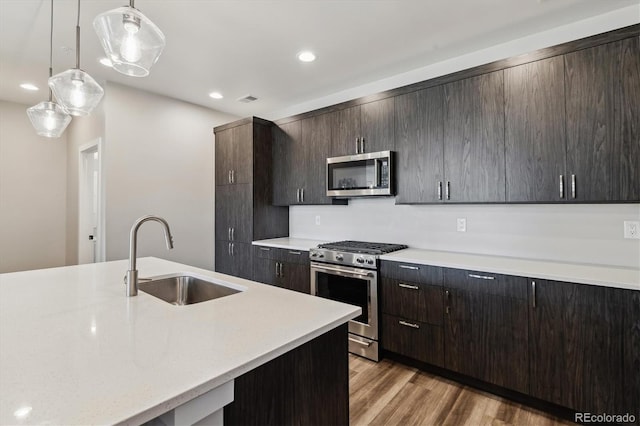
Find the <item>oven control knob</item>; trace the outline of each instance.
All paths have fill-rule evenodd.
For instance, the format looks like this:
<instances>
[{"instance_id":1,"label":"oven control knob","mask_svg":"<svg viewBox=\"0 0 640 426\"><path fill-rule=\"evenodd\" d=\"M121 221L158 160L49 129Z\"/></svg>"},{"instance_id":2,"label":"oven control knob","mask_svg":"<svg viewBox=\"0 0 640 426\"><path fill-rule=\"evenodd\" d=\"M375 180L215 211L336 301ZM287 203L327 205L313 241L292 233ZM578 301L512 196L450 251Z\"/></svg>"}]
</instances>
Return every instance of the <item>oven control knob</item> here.
<instances>
[{"instance_id":1,"label":"oven control knob","mask_svg":"<svg viewBox=\"0 0 640 426\"><path fill-rule=\"evenodd\" d=\"M324 258L324 254L320 253L318 256L318 258Z\"/></svg>"},{"instance_id":2,"label":"oven control knob","mask_svg":"<svg viewBox=\"0 0 640 426\"><path fill-rule=\"evenodd\" d=\"M362 264L363 262L364 264L364 258L360 257L359 256L356 260L357 262Z\"/></svg>"},{"instance_id":3,"label":"oven control knob","mask_svg":"<svg viewBox=\"0 0 640 426\"><path fill-rule=\"evenodd\" d=\"M318 253L316 252L312 252L311 255L313 257L317 257L318 255Z\"/></svg>"},{"instance_id":4,"label":"oven control knob","mask_svg":"<svg viewBox=\"0 0 640 426\"><path fill-rule=\"evenodd\" d=\"M373 259L370 258L366 260L367 264L372 265L375 263Z\"/></svg>"},{"instance_id":5,"label":"oven control knob","mask_svg":"<svg viewBox=\"0 0 640 426\"><path fill-rule=\"evenodd\" d=\"M339 261L343 261L344 257L343 259L343 255L339 254L336 254L335 256L335 260Z\"/></svg>"}]
</instances>

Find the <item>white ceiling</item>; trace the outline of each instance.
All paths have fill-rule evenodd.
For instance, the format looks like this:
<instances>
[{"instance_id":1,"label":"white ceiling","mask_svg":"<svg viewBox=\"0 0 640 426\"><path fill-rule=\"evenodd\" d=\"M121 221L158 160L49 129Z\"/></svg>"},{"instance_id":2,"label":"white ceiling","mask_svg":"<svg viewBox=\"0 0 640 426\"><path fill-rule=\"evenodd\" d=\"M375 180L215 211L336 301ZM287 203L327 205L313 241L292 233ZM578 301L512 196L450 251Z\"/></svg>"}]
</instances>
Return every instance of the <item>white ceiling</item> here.
<instances>
[{"instance_id":1,"label":"white ceiling","mask_svg":"<svg viewBox=\"0 0 640 426\"><path fill-rule=\"evenodd\" d=\"M241 116L257 115L269 118L272 112L480 49L628 6L640 4L640 0L157 0L137 0L136 6L162 29L167 39L165 50L147 78L126 77L97 63L103 53L91 23L98 13L126 4L127 0L82 0L81 5L81 67L99 81L112 81ZM47 88L50 0L0 0L0 99L34 105L48 96ZM76 0L55 0L54 74L74 66ZM318 58L314 63L300 63L295 54L304 49L314 50ZM17 86L24 82L33 82L42 89L30 94ZM249 104L238 103L236 99L248 94L256 96L258 100ZM207 94L215 90L226 96L223 100L212 100Z\"/></svg>"}]
</instances>

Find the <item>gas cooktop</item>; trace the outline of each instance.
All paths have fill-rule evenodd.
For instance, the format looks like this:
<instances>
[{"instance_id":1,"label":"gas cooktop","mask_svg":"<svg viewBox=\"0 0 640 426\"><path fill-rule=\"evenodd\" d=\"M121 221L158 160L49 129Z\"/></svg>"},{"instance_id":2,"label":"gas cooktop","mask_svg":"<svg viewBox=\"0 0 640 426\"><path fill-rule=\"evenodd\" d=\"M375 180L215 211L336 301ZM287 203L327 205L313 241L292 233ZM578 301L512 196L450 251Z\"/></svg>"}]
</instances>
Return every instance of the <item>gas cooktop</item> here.
<instances>
[{"instance_id":1,"label":"gas cooktop","mask_svg":"<svg viewBox=\"0 0 640 426\"><path fill-rule=\"evenodd\" d=\"M409 247L406 245L370 242L366 242L345 240L343 241L321 244L317 247L324 249L338 251L353 253L357 253L373 255L379 255L388 253L407 248Z\"/></svg>"}]
</instances>

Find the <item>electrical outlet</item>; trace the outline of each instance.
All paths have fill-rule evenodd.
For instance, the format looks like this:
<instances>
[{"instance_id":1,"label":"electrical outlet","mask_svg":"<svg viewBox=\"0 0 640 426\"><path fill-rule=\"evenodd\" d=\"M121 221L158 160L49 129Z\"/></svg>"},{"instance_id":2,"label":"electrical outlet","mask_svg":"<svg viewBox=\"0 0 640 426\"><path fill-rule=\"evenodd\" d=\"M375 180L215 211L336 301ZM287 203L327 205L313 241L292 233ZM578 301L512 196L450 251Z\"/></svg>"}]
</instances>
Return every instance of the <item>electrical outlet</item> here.
<instances>
[{"instance_id":1,"label":"electrical outlet","mask_svg":"<svg viewBox=\"0 0 640 426\"><path fill-rule=\"evenodd\" d=\"M315 223L316 225L320 225L321 223L321 217L318 215L316 215L315 218Z\"/></svg>"},{"instance_id":2,"label":"electrical outlet","mask_svg":"<svg viewBox=\"0 0 640 426\"><path fill-rule=\"evenodd\" d=\"M457 231L460 232L466 232L466 218L457 218Z\"/></svg>"},{"instance_id":3,"label":"electrical outlet","mask_svg":"<svg viewBox=\"0 0 640 426\"><path fill-rule=\"evenodd\" d=\"M640 239L640 221L624 221L624 238L627 239Z\"/></svg>"}]
</instances>

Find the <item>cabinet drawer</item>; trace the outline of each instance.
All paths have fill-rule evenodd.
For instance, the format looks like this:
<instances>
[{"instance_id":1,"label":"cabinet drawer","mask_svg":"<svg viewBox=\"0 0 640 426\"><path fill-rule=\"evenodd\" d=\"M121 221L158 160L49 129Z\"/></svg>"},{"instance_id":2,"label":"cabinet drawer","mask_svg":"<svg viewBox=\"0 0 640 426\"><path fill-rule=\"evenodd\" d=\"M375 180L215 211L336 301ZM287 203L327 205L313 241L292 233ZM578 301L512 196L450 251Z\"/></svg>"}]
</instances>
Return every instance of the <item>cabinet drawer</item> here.
<instances>
[{"instance_id":1,"label":"cabinet drawer","mask_svg":"<svg viewBox=\"0 0 640 426\"><path fill-rule=\"evenodd\" d=\"M422 283L432 285L442 285L442 268L431 266L411 263L390 261L380 261L380 273L383 277Z\"/></svg>"},{"instance_id":2,"label":"cabinet drawer","mask_svg":"<svg viewBox=\"0 0 640 426\"><path fill-rule=\"evenodd\" d=\"M279 253L278 255L281 260L285 262L293 263L303 265L309 265L309 252L304 250L284 249L279 249Z\"/></svg>"},{"instance_id":3,"label":"cabinet drawer","mask_svg":"<svg viewBox=\"0 0 640 426\"><path fill-rule=\"evenodd\" d=\"M424 362L442 367L444 364L444 348L443 331L442 327L428 324L395 316L382 314L382 344L384 349L393 352Z\"/></svg>"},{"instance_id":4,"label":"cabinet drawer","mask_svg":"<svg viewBox=\"0 0 640 426\"><path fill-rule=\"evenodd\" d=\"M442 325L444 308L442 287L402 280L386 278L384 276L381 281L382 295L382 311L385 313L435 325Z\"/></svg>"},{"instance_id":5,"label":"cabinet drawer","mask_svg":"<svg viewBox=\"0 0 640 426\"><path fill-rule=\"evenodd\" d=\"M444 275L445 287L452 289L457 289L477 293L481 293L505 297L509 297L523 300L527 300L527 279L523 277L497 274L467 270L451 269L446 269Z\"/></svg>"},{"instance_id":6,"label":"cabinet drawer","mask_svg":"<svg viewBox=\"0 0 640 426\"><path fill-rule=\"evenodd\" d=\"M256 258L267 259L274 259L276 249L275 249L271 247L253 245L253 251L254 255Z\"/></svg>"}]
</instances>

